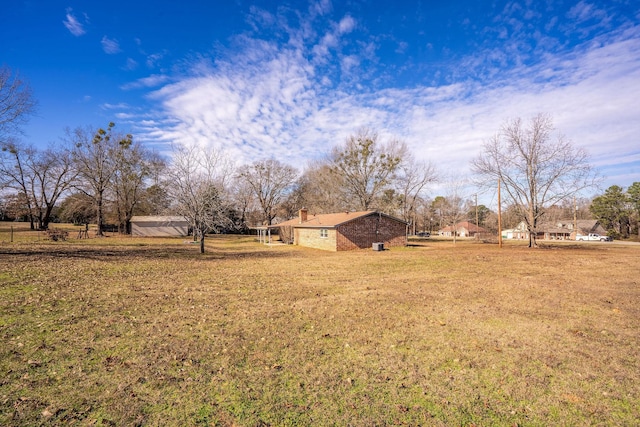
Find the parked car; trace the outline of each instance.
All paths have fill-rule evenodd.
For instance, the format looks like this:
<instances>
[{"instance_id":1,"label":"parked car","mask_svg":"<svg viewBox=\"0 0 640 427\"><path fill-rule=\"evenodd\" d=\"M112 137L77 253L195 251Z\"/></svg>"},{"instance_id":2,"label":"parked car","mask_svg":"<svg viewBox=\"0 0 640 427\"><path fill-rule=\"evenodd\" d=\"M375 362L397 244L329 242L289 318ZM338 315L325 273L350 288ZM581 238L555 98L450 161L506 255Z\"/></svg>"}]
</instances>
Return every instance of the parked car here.
<instances>
[{"instance_id":1,"label":"parked car","mask_svg":"<svg viewBox=\"0 0 640 427\"><path fill-rule=\"evenodd\" d=\"M416 233L416 236L419 237L423 237L427 238L430 237L430 232L420 232Z\"/></svg>"},{"instance_id":2,"label":"parked car","mask_svg":"<svg viewBox=\"0 0 640 427\"><path fill-rule=\"evenodd\" d=\"M576 237L576 240L581 241L612 241L613 239L609 236L602 236L598 234L594 233L591 233L587 235L582 235L578 234Z\"/></svg>"}]
</instances>

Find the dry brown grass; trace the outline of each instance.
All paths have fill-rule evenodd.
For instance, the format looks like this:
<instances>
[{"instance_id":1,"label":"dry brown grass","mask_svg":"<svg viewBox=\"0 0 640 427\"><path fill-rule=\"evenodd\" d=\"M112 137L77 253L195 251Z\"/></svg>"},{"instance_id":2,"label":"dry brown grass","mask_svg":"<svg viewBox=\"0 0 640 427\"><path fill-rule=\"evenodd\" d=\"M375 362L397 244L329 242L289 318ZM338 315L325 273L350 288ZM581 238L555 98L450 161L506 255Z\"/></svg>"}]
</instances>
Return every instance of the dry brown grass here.
<instances>
[{"instance_id":1,"label":"dry brown grass","mask_svg":"<svg viewBox=\"0 0 640 427\"><path fill-rule=\"evenodd\" d=\"M532 251L518 245L497 246L471 243L425 242L383 252L365 251L330 253L290 246L264 246L247 237L225 236L210 239L204 257L183 240L116 238L0 245L0 425L528 425L633 425L640 416L639 350L640 346L640 247L611 244L556 245Z\"/></svg>"}]
</instances>

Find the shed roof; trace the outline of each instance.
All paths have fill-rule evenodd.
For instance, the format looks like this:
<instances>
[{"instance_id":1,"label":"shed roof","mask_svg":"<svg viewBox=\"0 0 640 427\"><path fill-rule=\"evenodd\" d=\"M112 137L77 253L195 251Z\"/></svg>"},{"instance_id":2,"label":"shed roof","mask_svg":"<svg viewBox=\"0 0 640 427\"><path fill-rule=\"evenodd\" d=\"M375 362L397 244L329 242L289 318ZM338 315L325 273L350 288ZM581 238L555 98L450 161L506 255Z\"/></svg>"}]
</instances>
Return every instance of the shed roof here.
<instances>
[{"instance_id":1,"label":"shed roof","mask_svg":"<svg viewBox=\"0 0 640 427\"><path fill-rule=\"evenodd\" d=\"M171 216L168 215L164 216L134 216L131 218L131 222L140 223L144 222L163 223L187 222L189 221L185 217L179 216Z\"/></svg>"}]
</instances>

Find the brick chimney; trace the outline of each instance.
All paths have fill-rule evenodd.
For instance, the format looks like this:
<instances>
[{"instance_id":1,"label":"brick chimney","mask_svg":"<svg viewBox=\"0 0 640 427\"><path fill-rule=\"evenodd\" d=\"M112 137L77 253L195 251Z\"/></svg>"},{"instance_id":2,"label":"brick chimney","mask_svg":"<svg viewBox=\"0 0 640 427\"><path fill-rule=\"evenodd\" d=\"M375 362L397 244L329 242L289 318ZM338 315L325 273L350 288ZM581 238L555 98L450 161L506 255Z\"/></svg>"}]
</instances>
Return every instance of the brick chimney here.
<instances>
[{"instance_id":1,"label":"brick chimney","mask_svg":"<svg viewBox=\"0 0 640 427\"><path fill-rule=\"evenodd\" d=\"M307 221L307 214L308 212L306 208L303 208L299 210L299 223L303 223L303 222Z\"/></svg>"}]
</instances>

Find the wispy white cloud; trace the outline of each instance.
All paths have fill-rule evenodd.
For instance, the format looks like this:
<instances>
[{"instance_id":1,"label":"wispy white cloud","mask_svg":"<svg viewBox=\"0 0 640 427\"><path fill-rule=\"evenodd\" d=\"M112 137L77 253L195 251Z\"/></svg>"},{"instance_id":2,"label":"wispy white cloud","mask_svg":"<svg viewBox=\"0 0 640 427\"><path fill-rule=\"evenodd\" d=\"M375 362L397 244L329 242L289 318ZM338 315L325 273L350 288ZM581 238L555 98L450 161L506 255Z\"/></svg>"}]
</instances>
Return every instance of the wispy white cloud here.
<instances>
[{"instance_id":1,"label":"wispy white cloud","mask_svg":"<svg viewBox=\"0 0 640 427\"><path fill-rule=\"evenodd\" d=\"M586 1L582 0L576 4L570 9L568 13L568 17L574 20L578 24L593 20L603 22L607 22L609 19L607 14L605 11Z\"/></svg>"},{"instance_id":2,"label":"wispy white cloud","mask_svg":"<svg viewBox=\"0 0 640 427\"><path fill-rule=\"evenodd\" d=\"M219 64L219 70L212 70L207 76L198 76L168 85L153 94L153 98L161 101L169 116L179 121L166 135L167 140L178 140L185 143L220 144L234 151L237 157L245 153L268 158L281 152L282 147L293 139L301 123L315 108L315 92L311 84L312 70L294 49L275 53L257 43L253 48L260 51L244 52L241 62L231 61L226 64Z\"/></svg>"},{"instance_id":3,"label":"wispy white cloud","mask_svg":"<svg viewBox=\"0 0 640 427\"><path fill-rule=\"evenodd\" d=\"M101 105L101 109L102 108L106 110L123 109L129 109L131 105L124 103L113 104L109 103L105 103Z\"/></svg>"},{"instance_id":4,"label":"wispy white cloud","mask_svg":"<svg viewBox=\"0 0 640 427\"><path fill-rule=\"evenodd\" d=\"M156 67L161 59L165 56L166 52L160 52L156 53L147 55L145 62L147 68L152 69Z\"/></svg>"},{"instance_id":5,"label":"wispy white cloud","mask_svg":"<svg viewBox=\"0 0 640 427\"><path fill-rule=\"evenodd\" d=\"M320 1L311 2L309 7L310 17L312 18L317 15L325 15L331 12L332 8L331 0L318 0Z\"/></svg>"},{"instance_id":6,"label":"wispy white cloud","mask_svg":"<svg viewBox=\"0 0 640 427\"><path fill-rule=\"evenodd\" d=\"M116 118L122 120L134 119L138 117L138 114L134 113L129 113L119 112L115 114L115 116Z\"/></svg>"},{"instance_id":7,"label":"wispy white cloud","mask_svg":"<svg viewBox=\"0 0 640 427\"><path fill-rule=\"evenodd\" d=\"M152 75L147 77L139 79L135 81L121 86L121 89L126 90L136 89L143 88L151 88L159 86L165 83L169 80L169 76L165 75Z\"/></svg>"},{"instance_id":8,"label":"wispy white cloud","mask_svg":"<svg viewBox=\"0 0 640 427\"><path fill-rule=\"evenodd\" d=\"M401 41L402 42L398 42L395 52L399 54L404 54L409 46L407 42Z\"/></svg>"},{"instance_id":9,"label":"wispy white cloud","mask_svg":"<svg viewBox=\"0 0 640 427\"><path fill-rule=\"evenodd\" d=\"M567 15L570 19L571 25L566 25L566 32L576 32L580 37L585 38L594 32L603 29L610 29L612 22L612 18L606 10L586 1L582 0L571 8Z\"/></svg>"},{"instance_id":10,"label":"wispy white cloud","mask_svg":"<svg viewBox=\"0 0 640 427\"><path fill-rule=\"evenodd\" d=\"M341 19L338 25L338 30L340 34L345 34L349 33L354 30L356 26L356 22L354 18L348 15Z\"/></svg>"},{"instance_id":11,"label":"wispy white cloud","mask_svg":"<svg viewBox=\"0 0 640 427\"><path fill-rule=\"evenodd\" d=\"M138 62L132 58L127 58L126 62L123 68L124 69L130 71L135 70L137 67L138 69Z\"/></svg>"},{"instance_id":12,"label":"wispy white cloud","mask_svg":"<svg viewBox=\"0 0 640 427\"><path fill-rule=\"evenodd\" d=\"M84 28L84 24L80 22L72 12L73 12L71 8L66 8L66 15L63 21L64 26L71 32L71 34L77 37L84 35L87 32ZM88 18L85 14L85 21L88 21Z\"/></svg>"},{"instance_id":13,"label":"wispy white cloud","mask_svg":"<svg viewBox=\"0 0 640 427\"><path fill-rule=\"evenodd\" d=\"M167 50L163 50L159 52L151 53L147 52L144 47L142 39L136 37L133 40L138 49L138 53L140 54L145 58L142 60L136 61L136 64L140 62L145 64L146 68L153 69L159 66L161 60L166 56L168 52Z\"/></svg>"},{"instance_id":14,"label":"wispy white cloud","mask_svg":"<svg viewBox=\"0 0 640 427\"><path fill-rule=\"evenodd\" d=\"M102 47L104 52L108 54L116 54L121 52L120 46L117 40L115 39L110 39L106 36L104 36L101 40Z\"/></svg>"},{"instance_id":15,"label":"wispy white cloud","mask_svg":"<svg viewBox=\"0 0 640 427\"><path fill-rule=\"evenodd\" d=\"M315 45L312 50L317 62L326 62L330 57L331 51L339 48L342 36L353 31L356 26L356 21L350 16L344 16L338 23L334 23L331 28L327 31L321 39L320 42Z\"/></svg>"},{"instance_id":16,"label":"wispy white cloud","mask_svg":"<svg viewBox=\"0 0 640 427\"><path fill-rule=\"evenodd\" d=\"M307 36L305 44L281 44L247 36L242 37L242 50L214 60L203 58L191 64L192 75L177 81L151 75L147 83L165 84L149 95L160 111L153 117L147 117L138 127L143 139L159 143L177 142L219 146L242 163L270 157L278 158L298 166L327 154L331 148L361 127L376 129L384 136L403 139L419 159L430 160L440 168L464 176L469 173L469 161L480 152L482 143L497 132L506 119L516 117L527 119L542 111L550 114L560 132L591 154L595 165L616 178L640 180L640 148L637 143L640 126L638 103L640 96L640 60L636 54L640 47L640 27L630 27L618 32L603 34L589 42L564 51L549 50L542 60L525 63L511 63L486 73L486 78L458 78L448 85L374 88L361 81L347 80L354 85L341 84L329 71L334 64L340 64L343 71L362 69L363 56L339 52L345 34L358 28L354 19L345 17L314 38ZM487 66L470 55L451 65L456 68L470 64L478 69ZM636 168L635 178L629 178L628 168ZM536 19L513 6L516 12ZM628 165L622 171L618 165Z\"/></svg>"}]
</instances>

